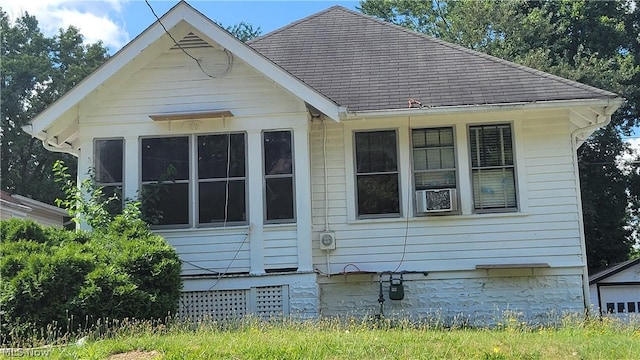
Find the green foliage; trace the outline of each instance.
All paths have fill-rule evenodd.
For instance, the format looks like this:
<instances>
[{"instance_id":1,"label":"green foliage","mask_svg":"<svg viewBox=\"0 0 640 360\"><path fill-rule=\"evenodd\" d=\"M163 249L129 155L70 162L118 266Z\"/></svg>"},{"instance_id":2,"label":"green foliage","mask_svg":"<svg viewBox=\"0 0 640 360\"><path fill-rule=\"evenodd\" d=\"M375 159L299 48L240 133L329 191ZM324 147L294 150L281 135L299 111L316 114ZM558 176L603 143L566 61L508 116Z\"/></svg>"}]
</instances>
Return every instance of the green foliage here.
<instances>
[{"instance_id":1,"label":"green foliage","mask_svg":"<svg viewBox=\"0 0 640 360\"><path fill-rule=\"evenodd\" d=\"M50 169L55 160L63 160L75 170L76 159L71 155L51 152L44 149L40 141L25 133L22 129L34 117L107 59L107 49L100 43L85 45L82 36L76 28L61 29L57 35L48 38L40 30L36 18L27 14L20 17L11 23L6 13L0 7L0 31L1 35L0 64L0 107L2 132L0 136L2 143L0 161L2 177L2 189L11 193L24 195L46 203L52 203L55 198L62 196L55 185Z\"/></svg>"},{"instance_id":2,"label":"green foliage","mask_svg":"<svg viewBox=\"0 0 640 360\"><path fill-rule=\"evenodd\" d=\"M181 263L174 249L160 237L151 233L143 220L132 220L120 213L105 230L90 233L51 228L43 228L31 221L14 219L0 222L2 241L0 245L0 275L2 279L0 286L0 343L15 342L31 332L51 326L74 332L81 326L90 326L100 319L158 319L176 311L182 285L180 275Z\"/></svg>"},{"instance_id":3,"label":"green foliage","mask_svg":"<svg viewBox=\"0 0 640 360\"><path fill-rule=\"evenodd\" d=\"M461 0L455 1L439 0L428 2L409 0L366 0L360 2L360 9L365 13L473 49L544 71L617 93L627 100L613 116L609 127L594 134L579 150L578 154L589 268L607 266L627 258L634 243L640 246L640 233L631 231L640 225L640 162L628 164L628 169L622 171L618 164L620 156L631 152L623 142L621 135L629 135L633 128L640 126L640 36L640 8L631 1L613 1L559 0L555 1L493 0Z\"/></svg>"},{"instance_id":4,"label":"green foliage","mask_svg":"<svg viewBox=\"0 0 640 360\"><path fill-rule=\"evenodd\" d=\"M246 23L241 21L240 23L230 26L225 27L225 29L237 38L243 42L246 42L260 36L262 32L260 27L254 28L252 24Z\"/></svg>"}]
</instances>

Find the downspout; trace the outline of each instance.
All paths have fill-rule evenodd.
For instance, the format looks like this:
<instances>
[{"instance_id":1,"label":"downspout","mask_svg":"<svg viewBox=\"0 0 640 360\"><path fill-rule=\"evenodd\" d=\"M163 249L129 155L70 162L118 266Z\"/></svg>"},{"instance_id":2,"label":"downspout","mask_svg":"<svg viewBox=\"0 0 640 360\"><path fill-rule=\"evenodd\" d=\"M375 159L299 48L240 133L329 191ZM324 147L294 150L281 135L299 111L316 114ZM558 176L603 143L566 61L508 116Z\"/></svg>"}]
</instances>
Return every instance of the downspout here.
<instances>
[{"instance_id":1,"label":"downspout","mask_svg":"<svg viewBox=\"0 0 640 360\"><path fill-rule=\"evenodd\" d=\"M591 132L608 125L611 120L611 115L619 106L610 106L605 108L605 115L598 115L596 118L596 122L585 127L578 128L571 132L571 142L573 157L574 174L576 181L578 212L579 212L578 216L580 240L581 254L584 260L583 271L582 278L583 276L583 300L585 311L585 315L589 315L590 303L589 278L588 273L586 247L586 241L584 227L584 221L582 207L581 191L577 153L578 147L578 133ZM604 121L600 122L597 121L604 117Z\"/></svg>"}]
</instances>

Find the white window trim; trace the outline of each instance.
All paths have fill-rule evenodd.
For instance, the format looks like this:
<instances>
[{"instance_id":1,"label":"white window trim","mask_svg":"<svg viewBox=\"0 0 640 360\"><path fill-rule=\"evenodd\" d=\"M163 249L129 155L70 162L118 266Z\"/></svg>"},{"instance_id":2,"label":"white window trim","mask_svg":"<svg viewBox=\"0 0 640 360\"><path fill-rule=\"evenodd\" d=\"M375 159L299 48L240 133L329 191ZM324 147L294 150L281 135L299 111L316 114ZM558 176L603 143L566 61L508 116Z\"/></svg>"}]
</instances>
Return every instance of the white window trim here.
<instances>
[{"instance_id":1,"label":"white window trim","mask_svg":"<svg viewBox=\"0 0 640 360\"><path fill-rule=\"evenodd\" d=\"M294 132L293 129L269 129L261 131L261 162L262 192L263 214L263 224L266 225L289 224L293 224L297 223L296 188L296 158ZM264 165L265 160L264 141L266 133L271 133L274 132L289 132L291 143L291 157L292 165L291 174L285 174L269 175L265 174L265 169ZM266 180L274 178L291 178L292 183L293 209L293 218L290 219L267 220L267 203L266 199L267 193L266 184Z\"/></svg>"},{"instance_id":2,"label":"white window trim","mask_svg":"<svg viewBox=\"0 0 640 360\"><path fill-rule=\"evenodd\" d=\"M155 181L142 181L142 169L143 165L142 156L142 141L145 139L168 138L175 138L184 137L188 138L189 166L189 179L176 181L176 183L188 183L188 190L189 207L188 224L180 224L156 225L152 226L152 230L190 230L202 228L214 228L247 227L250 223L249 200L249 183L250 175L248 163L248 135L246 131L232 131L228 132L213 132L193 134L169 134L142 136L138 138L138 159L139 163L138 172L138 178L139 190L144 185L151 183L155 183ZM197 139L199 136L220 135L229 134L244 134L245 160L245 214L246 220L221 223L199 223L199 203L198 198L199 194L197 188L200 182L198 178L198 168L197 157L198 159Z\"/></svg>"}]
</instances>

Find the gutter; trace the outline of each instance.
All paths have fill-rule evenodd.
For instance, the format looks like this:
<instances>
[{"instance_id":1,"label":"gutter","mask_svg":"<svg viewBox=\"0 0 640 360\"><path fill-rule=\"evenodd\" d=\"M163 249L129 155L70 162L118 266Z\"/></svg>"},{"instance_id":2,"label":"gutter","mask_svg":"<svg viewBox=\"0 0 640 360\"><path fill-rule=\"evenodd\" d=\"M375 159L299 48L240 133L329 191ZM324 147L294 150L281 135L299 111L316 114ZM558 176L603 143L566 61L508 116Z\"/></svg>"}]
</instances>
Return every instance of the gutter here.
<instances>
[{"instance_id":1,"label":"gutter","mask_svg":"<svg viewBox=\"0 0 640 360\"><path fill-rule=\"evenodd\" d=\"M538 102L521 102L494 104L441 106L416 108L409 108L386 110L360 111L352 111L347 113L346 119L373 118L396 116L408 116L425 115L448 114L493 111L518 110L527 110L556 109L572 107L601 107L617 109L623 102L622 98L593 99L565 100L558 100Z\"/></svg>"},{"instance_id":2,"label":"gutter","mask_svg":"<svg viewBox=\"0 0 640 360\"><path fill-rule=\"evenodd\" d=\"M585 310L588 313L590 309L590 301L589 280L586 250L586 241L584 227L584 223L579 172L577 153L579 146L578 134L591 133L600 128L607 126L611 121L611 116L622 104L625 99L617 98L610 102L607 100L607 106L604 107L604 114L596 116L596 122L585 127L575 129L571 132L570 137L573 159L574 175L576 183L578 209L579 213L578 216L581 254L583 260L583 298Z\"/></svg>"}]
</instances>

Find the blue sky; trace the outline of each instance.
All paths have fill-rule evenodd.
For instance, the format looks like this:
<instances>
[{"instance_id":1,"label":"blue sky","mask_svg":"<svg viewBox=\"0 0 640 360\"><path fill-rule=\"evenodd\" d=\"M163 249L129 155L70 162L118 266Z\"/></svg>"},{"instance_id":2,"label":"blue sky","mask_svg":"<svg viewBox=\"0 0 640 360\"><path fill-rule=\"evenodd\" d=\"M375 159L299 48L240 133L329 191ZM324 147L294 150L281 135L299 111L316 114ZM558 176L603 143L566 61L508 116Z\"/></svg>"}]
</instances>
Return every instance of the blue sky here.
<instances>
[{"instance_id":1,"label":"blue sky","mask_svg":"<svg viewBox=\"0 0 640 360\"><path fill-rule=\"evenodd\" d=\"M0 5L13 19L26 11L38 19L41 29L48 35L52 35L60 28L65 28L71 25L78 27L89 43L100 40L114 53L149 26L156 20L146 3L142 0L1 0ZM360 1L311 0L303 1L233 1L191 0L187 2L208 17L226 26L237 24L243 21L261 29L264 34L302 18L337 4L354 10ZM150 0L150 4L160 17L176 4L179 0L163 1Z\"/></svg>"}]
</instances>

